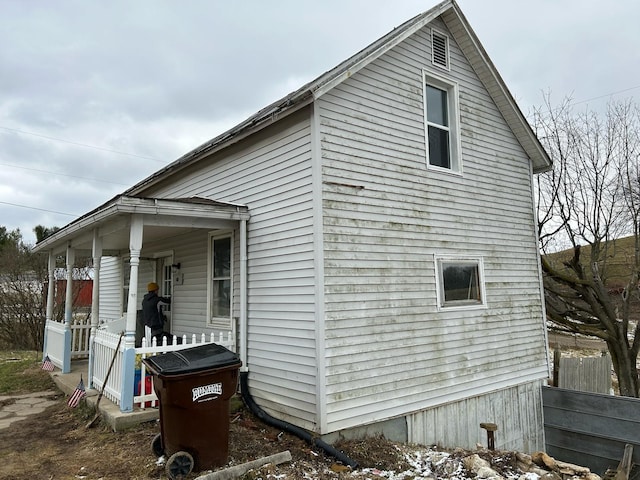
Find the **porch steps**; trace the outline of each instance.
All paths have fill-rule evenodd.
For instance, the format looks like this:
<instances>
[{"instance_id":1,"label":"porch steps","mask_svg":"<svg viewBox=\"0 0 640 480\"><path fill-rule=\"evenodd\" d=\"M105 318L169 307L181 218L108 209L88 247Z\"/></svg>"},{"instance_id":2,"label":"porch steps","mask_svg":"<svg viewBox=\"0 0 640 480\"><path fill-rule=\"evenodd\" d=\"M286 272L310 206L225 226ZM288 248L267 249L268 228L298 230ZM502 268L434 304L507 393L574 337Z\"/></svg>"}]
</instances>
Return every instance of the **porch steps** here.
<instances>
[{"instance_id":1,"label":"porch steps","mask_svg":"<svg viewBox=\"0 0 640 480\"><path fill-rule=\"evenodd\" d=\"M112 428L113 431L121 431L141 423L153 421L159 419L159 412L157 408L150 408L142 409L136 406L133 412L129 413L125 413L121 412L119 407L103 395L99 407L103 421ZM75 390L79 383L81 374L86 387L87 383L88 361L73 361L71 365L71 372L67 374L63 374L57 369L49 374L57 386L64 394L69 395ZM86 388L86 400L91 406L95 406L98 398L99 390Z\"/></svg>"}]
</instances>

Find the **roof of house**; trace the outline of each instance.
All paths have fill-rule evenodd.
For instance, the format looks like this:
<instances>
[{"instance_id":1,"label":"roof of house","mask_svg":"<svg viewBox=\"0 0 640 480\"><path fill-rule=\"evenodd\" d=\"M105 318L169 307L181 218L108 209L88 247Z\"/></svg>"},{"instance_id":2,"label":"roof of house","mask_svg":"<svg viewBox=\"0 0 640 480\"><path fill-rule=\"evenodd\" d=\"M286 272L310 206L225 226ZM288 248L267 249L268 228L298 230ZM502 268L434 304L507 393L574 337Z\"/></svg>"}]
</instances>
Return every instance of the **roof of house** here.
<instances>
[{"instance_id":1,"label":"roof of house","mask_svg":"<svg viewBox=\"0 0 640 480\"><path fill-rule=\"evenodd\" d=\"M450 32L480 78L521 145L533 163L533 170L537 173L548 170L551 165L551 160L530 126L455 0L445 0L429 10L412 18L335 67L282 98L263 108L247 119L218 136L197 147L165 167L128 189L124 194L135 195L150 186L207 155L230 145L258 130L309 104L397 45L441 15Z\"/></svg>"},{"instance_id":2,"label":"roof of house","mask_svg":"<svg viewBox=\"0 0 640 480\"><path fill-rule=\"evenodd\" d=\"M308 105L424 27L438 17L444 21L451 34L480 78L532 163L534 172L541 172L550 168L551 160L525 118L455 0L445 0L429 10L412 18L327 72L284 97L265 107L239 124L209 141L204 143L102 205L75 220L55 234L38 244L35 250L41 250L62 241L74 231L87 229L98 217L102 218L115 209L119 212L134 202L133 211L140 211L146 199L142 198L146 189L214 152L224 148ZM239 205L224 204L210 200L192 199L163 199L172 208L187 201L211 208L247 208Z\"/></svg>"}]
</instances>

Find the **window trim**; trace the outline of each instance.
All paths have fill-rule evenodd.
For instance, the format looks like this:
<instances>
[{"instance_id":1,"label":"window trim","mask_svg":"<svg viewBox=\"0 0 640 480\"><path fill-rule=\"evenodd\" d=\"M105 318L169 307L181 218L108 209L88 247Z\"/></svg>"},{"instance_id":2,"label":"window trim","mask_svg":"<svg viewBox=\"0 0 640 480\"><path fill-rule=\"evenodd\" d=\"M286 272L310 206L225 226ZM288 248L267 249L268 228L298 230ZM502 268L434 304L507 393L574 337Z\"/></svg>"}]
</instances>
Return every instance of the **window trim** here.
<instances>
[{"instance_id":1,"label":"window trim","mask_svg":"<svg viewBox=\"0 0 640 480\"><path fill-rule=\"evenodd\" d=\"M451 255L434 255L436 284L437 307L439 311L470 310L487 308L486 296L487 296L485 280L483 257L475 257ZM480 295L480 302L472 302L458 301L447 304L445 301L444 289L443 264L453 264L451 263L470 264L476 264L478 271L478 287Z\"/></svg>"},{"instance_id":2,"label":"window trim","mask_svg":"<svg viewBox=\"0 0 640 480\"><path fill-rule=\"evenodd\" d=\"M423 95L425 142L425 152L427 168L434 171L457 175L462 175L462 158L459 97L459 88L458 84L426 70L423 70ZM427 89L428 84L429 85L447 92L447 111L449 123L448 127L449 135L449 142L450 168L446 168L431 164L429 156L429 126L431 124L428 120ZM436 127L442 127L436 124L432 124Z\"/></svg>"},{"instance_id":3,"label":"window trim","mask_svg":"<svg viewBox=\"0 0 640 480\"><path fill-rule=\"evenodd\" d=\"M234 232L230 230L209 232L208 236L207 257L207 312L206 323L208 327L224 330L231 329L233 325L234 303ZM228 317L213 317L212 307L213 285L213 241L224 238L230 238L230 305Z\"/></svg>"}]
</instances>

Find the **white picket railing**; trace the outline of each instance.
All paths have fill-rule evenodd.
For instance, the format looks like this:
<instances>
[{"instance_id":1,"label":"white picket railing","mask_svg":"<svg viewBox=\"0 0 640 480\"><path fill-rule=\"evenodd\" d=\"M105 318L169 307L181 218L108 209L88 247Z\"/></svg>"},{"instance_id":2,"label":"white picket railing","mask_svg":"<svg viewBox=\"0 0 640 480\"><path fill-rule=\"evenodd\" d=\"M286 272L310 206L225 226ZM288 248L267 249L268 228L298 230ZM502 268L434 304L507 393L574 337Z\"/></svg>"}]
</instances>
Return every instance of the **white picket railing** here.
<instances>
[{"instance_id":1,"label":"white picket railing","mask_svg":"<svg viewBox=\"0 0 640 480\"><path fill-rule=\"evenodd\" d=\"M124 346L121 341L118 353L116 350L121 334L107 331L102 329L97 329L94 337L93 354L93 373L91 381L93 388L100 390L104 387L104 396L116 404L120 405L122 378L122 367ZM105 381L110 365L113 360L113 365L105 386Z\"/></svg>"},{"instance_id":2,"label":"white picket railing","mask_svg":"<svg viewBox=\"0 0 640 480\"><path fill-rule=\"evenodd\" d=\"M173 336L169 342L165 336L161 345L157 345L155 337L150 346L144 338L141 347L135 348L136 360L136 368L140 366L140 389L138 394L134 396L134 405L142 408L156 406L157 398L154 391L152 383L147 387L146 382L147 370L141 359L151 356L189 348L199 344L216 343L235 352L235 346L232 332L208 335L204 334L178 337ZM117 353L116 349L121 333L110 332L105 329L97 329L94 339L92 387L98 390L102 389L110 364L114 362L105 386L103 395L117 405L121 404L121 390L123 374L122 369L124 346L122 342ZM137 386L134 384L134 393Z\"/></svg>"},{"instance_id":3,"label":"white picket railing","mask_svg":"<svg viewBox=\"0 0 640 480\"><path fill-rule=\"evenodd\" d=\"M199 344L212 343L216 343L229 349L235 352L235 346L233 337L231 331L224 335L221 331L217 338L212 332L207 340L206 334L202 333L199 337L195 334L191 335L189 344L189 339L185 334L181 337L173 336L170 343L165 336L161 345L157 345L156 337L152 339L151 345L148 345L146 337L142 339L142 346L135 349L136 353L136 367L140 369L139 379L135 379L139 384L139 391L134 397L134 406L138 406L143 409L150 407L156 407L158 398L155 393L152 379L147 386L147 371L142 359L156 355L192 347ZM138 391L138 386L134 385L134 389Z\"/></svg>"},{"instance_id":4,"label":"white picket railing","mask_svg":"<svg viewBox=\"0 0 640 480\"><path fill-rule=\"evenodd\" d=\"M74 319L71 325L71 358L81 358L89 356L90 334L91 330L91 324L89 315L82 318Z\"/></svg>"}]
</instances>

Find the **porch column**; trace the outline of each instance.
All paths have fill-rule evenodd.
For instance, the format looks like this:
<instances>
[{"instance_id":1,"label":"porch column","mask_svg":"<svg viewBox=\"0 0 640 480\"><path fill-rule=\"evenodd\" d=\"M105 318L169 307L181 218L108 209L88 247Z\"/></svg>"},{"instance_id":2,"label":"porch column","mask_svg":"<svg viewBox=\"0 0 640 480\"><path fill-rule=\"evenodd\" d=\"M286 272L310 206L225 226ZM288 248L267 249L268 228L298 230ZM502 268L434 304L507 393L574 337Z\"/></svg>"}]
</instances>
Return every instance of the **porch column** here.
<instances>
[{"instance_id":1,"label":"porch column","mask_svg":"<svg viewBox=\"0 0 640 480\"><path fill-rule=\"evenodd\" d=\"M66 285L65 308L64 346L62 372L64 374L70 372L72 341L71 328L73 309L73 269L75 261L75 251L69 244L66 253Z\"/></svg>"},{"instance_id":2,"label":"porch column","mask_svg":"<svg viewBox=\"0 0 640 480\"><path fill-rule=\"evenodd\" d=\"M247 358L247 220L240 220L240 297L239 348L239 353L242 364L241 371L248 371Z\"/></svg>"},{"instance_id":3,"label":"porch column","mask_svg":"<svg viewBox=\"0 0 640 480\"><path fill-rule=\"evenodd\" d=\"M98 233L98 228L93 231L93 243L92 247L93 267L92 301L91 308L91 325L89 345L89 356L87 378L89 386L93 385L94 349L94 340L96 329L99 323L99 298L100 268L102 253L102 239Z\"/></svg>"},{"instance_id":4,"label":"porch column","mask_svg":"<svg viewBox=\"0 0 640 480\"><path fill-rule=\"evenodd\" d=\"M47 347L47 339L48 331L47 324L53 320L54 301L55 291L55 255L53 251L49 251L48 258L48 283L47 292L46 315L45 327L43 343L43 359L44 361L44 356L48 354Z\"/></svg>"},{"instance_id":5,"label":"porch column","mask_svg":"<svg viewBox=\"0 0 640 480\"><path fill-rule=\"evenodd\" d=\"M124 340L124 350L122 366L122 379L120 409L123 412L129 412L133 410L134 385L135 354L135 341L136 319L138 304L137 292L138 284L138 277L143 234L143 218L141 214L133 214L131 219L130 236L130 276L125 335Z\"/></svg>"}]
</instances>

